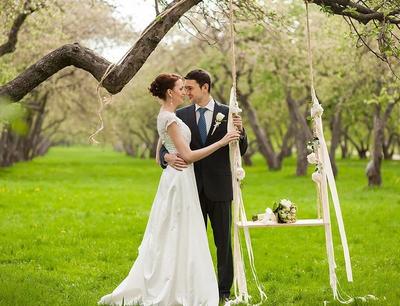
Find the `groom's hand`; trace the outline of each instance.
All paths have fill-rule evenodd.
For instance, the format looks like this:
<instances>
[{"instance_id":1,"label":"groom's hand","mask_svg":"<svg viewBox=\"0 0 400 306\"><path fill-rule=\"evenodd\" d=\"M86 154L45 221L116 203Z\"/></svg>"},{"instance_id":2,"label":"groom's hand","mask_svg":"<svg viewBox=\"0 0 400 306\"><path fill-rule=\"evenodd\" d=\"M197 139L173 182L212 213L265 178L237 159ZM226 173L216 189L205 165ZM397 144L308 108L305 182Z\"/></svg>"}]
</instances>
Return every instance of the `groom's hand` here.
<instances>
[{"instance_id":1,"label":"groom's hand","mask_svg":"<svg viewBox=\"0 0 400 306\"><path fill-rule=\"evenodd\" d=\"M243 130L243 125L242 121L241 116L237 114L233 114L233 122L234 126L238 129L238 131L242 132Z\"/></svg>"},{"instance_id":2,"label":"groom's hand","mask_svg":"<svg viewBox=\"0 0 400 306\"><path fill-rule=\"evenodd\" d=\"M179 155L175 154L166 153L164 156L164 160L173 168L179 171L181 171L186 168L188 167L188 165L185 160L182 159Z\"/></svg>"}]
</instances>

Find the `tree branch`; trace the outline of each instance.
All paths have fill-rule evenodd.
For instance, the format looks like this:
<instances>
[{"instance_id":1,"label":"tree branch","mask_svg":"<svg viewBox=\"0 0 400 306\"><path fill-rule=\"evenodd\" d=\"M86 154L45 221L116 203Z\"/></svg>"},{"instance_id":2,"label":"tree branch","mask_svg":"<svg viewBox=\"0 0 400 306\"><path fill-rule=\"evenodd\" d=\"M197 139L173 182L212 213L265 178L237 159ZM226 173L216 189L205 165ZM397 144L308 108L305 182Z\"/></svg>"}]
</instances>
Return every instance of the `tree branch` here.
<instances>
[{"instance_id":1,"label":"tree branch","mask_svg":"<svg viewBox=\"0 0 400 306\"><path fill-rule=\"evenodd\" d=\"M91 73L99 82L111 63L91 50L82 46L77 43L67 44L51 52L23 72L13 80L0 87L0 97L7 97L13 101L19 101L32 90L51 76L64 68L68 66L74 66ZM113 94L120 92L124 87L137 73L165 35L179 20L187 11L201 2L203 0L173 0L166 8L166 10L171 10L162 17L162 13L152 22L132 48L126 58L120 65L116 66L103 82L104 88ZM348 16L365 24L372 20L384 21L398 25L400 21L398 9L392 11L385 16L383 13L375 11L370 8L348 0L307 0L320 6L329 7L334 14ZM350 8L354 9L357 13L347 10ZM30 0L25 0L28 4Z\"/></svg>"},{"instance_id":2,"label":"tree branch","mask_svg":"<svg viewBox=\"0 0 400 306\"><path fill-rule=\"evenodd\" d=\"M13 101L19 101L28 93L51 76L66 67L71 65L91 73L99 82L111 63L91 50L82 46L77 43L65 45L51 52L30 67L13 80L0 87L0 96L7 96ZM157 17L135 44L123 62L114 69L103 82L103 85L110 93L115 94L121 91L128 82L133 78L162 39L173 26L177 23L181 16L194 6L198 4L202 0L174 0L165 10L172 9L163 17Z\"/></svg>"},{"instance_id":3,"label":"tree branch","mask_svg":"<svg viewBox=\"0 0 400 306\"><path fill-rule=\"evenodd\" d=\"M335 14L350 17L364 24L366 24L373 20L384 21L394 24L400 24L400 20L397 15L400 13L399 9L394 10L385 15L384 13L372 9L349 0L306 0L316 4L322 7L328 7Z\"/></svg>"},{"instance_id":4,"label":"tree branch","mask_svg":"<svg viewBox=\"0 0 400 306\"><path fill-rule=\"evenodd\" d=\"M31 5L31 0L26 0L23 7L23 11L17 15L10 30L8 35L8 39L4 44L0 45L0 57L8 53L11 53L15 51L17 42L18 40L18 34L27 16L28 16L38 9L32 6Z\"/></svg>"}]
</instances>

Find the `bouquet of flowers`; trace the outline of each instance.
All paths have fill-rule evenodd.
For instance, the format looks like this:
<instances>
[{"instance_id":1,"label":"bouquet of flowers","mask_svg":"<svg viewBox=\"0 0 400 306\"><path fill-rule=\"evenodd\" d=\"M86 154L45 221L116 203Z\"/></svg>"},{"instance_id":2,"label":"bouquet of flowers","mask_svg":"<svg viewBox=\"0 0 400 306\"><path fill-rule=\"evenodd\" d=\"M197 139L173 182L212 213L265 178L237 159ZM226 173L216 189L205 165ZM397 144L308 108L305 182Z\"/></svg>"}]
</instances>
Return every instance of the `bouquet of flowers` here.
<instances>
[{"instance_id":1,"label":"bouquet of flowers","mask_svg":"<svg viewBox=\"0 0 400 306\"><path fill-rule=\"evenodd\" d=\"M290 200L284 199L279 200L281 201L275 202L273 209L273 213L274 212L277 218L278 223L292 223L296 222L296 215L297 209L294 203L293 204Z\"/></svg>"}]
</instances>

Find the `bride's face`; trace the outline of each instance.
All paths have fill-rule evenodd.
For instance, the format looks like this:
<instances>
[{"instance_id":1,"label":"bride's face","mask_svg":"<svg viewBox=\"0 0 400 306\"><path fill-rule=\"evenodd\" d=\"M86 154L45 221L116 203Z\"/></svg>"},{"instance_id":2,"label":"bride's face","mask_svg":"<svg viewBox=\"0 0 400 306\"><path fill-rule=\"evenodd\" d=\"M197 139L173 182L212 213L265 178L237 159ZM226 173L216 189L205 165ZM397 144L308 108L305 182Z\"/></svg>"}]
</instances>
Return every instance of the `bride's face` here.
<instances>
[{"instance_id":1,"label":"bride's face","mask_svg":"<svg viewBox=\"0 0 400 306\"><path fill-rule=\"evenodd\" d=\"M186 94L186 90L185 90L183 81L180 79L179 79L175 82L175 86L174 87L171 91L171 97L175 104L178 105L182 104L185 96Z\"/></svg>"}]
</instances>

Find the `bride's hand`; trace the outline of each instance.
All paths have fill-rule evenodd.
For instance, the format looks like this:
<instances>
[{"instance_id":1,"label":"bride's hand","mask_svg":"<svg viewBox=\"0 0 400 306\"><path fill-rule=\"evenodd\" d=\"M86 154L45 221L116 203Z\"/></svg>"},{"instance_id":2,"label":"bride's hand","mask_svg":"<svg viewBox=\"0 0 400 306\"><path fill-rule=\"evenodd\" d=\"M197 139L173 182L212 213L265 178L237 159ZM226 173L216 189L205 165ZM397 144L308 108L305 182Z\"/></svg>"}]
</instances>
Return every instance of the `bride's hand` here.
<instances>
[{"instance_id":1,"label":"bride's hand","mask_svg":"<svg viewBox=\"0 0 400 306\"><path fill-rule=\"evenodd\" d=\"M230 131L232 132L228 132L220 141L221 145L224 146L233 141L235 141L239 139L240 137L240 132L236 131Z\"/></svg>"}]
</instances>

